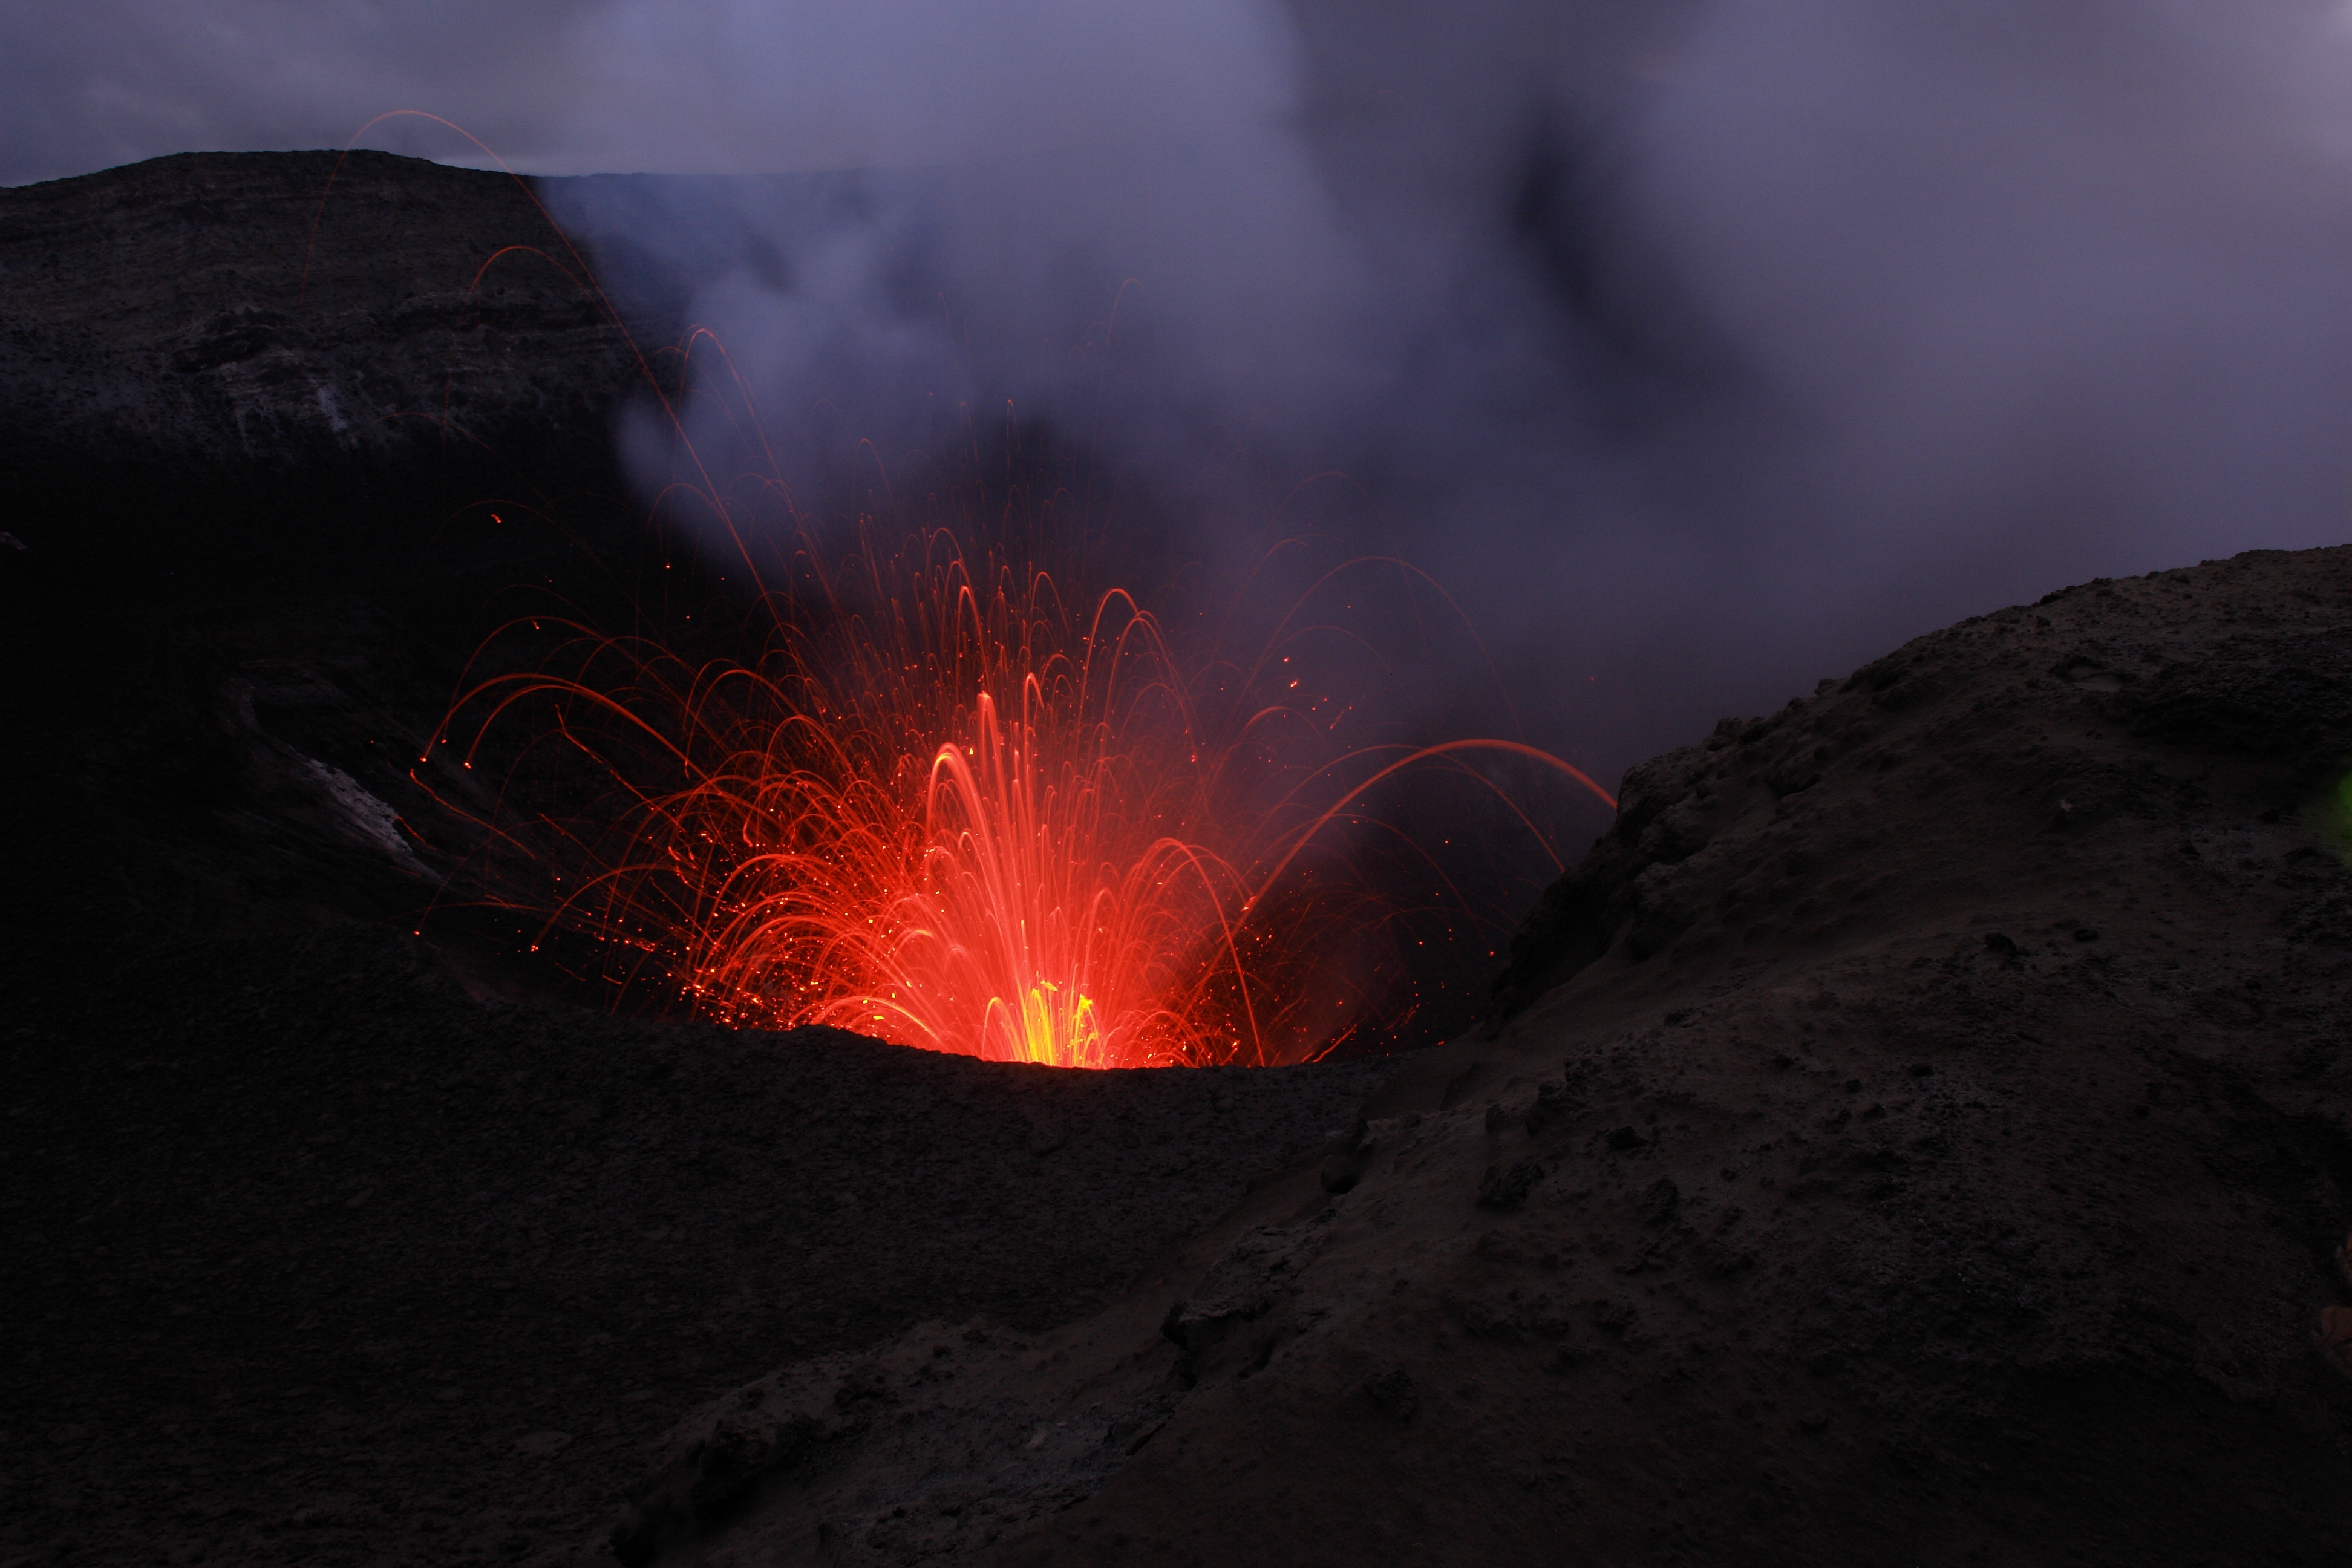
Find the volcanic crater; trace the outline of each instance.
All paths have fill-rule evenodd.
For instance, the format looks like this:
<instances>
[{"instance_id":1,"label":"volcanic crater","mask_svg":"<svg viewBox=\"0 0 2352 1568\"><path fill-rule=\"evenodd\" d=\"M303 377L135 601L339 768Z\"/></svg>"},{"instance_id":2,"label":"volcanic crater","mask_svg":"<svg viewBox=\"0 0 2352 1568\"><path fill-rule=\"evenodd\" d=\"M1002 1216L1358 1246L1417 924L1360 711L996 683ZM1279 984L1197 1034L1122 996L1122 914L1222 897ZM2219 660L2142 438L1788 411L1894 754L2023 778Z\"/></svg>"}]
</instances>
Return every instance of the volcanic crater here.
<instances>
[{"instance_id":1,"label":"volcanic crater","mask_svg":"<svg viewBox=\"0 0 2352 1568\"><path fill-rule=\"evenodd\" d=\"M369 155L320 218L331 155L182 158L0 195L0 435L23 482L0 566L10 929L0 956L7 1061L0 1561L29 1563L2011 1563L2338 1562L2352 1533L2352 1393L2309 1345L2352 1215L2352 879L2333 803L2352 752L2352 548L2263 553L2067 589L1948 628L1627 773L1614 826L1534 907L1478 1028L1419 1054L1288 1068L1061 1072L905 1050L834 1032L762 1033L597 1011L411 922L436 882L383 818L497 593L525 581L623 611L641 542L604 440L622 346L567 286L467 316L470 269L537 214L492 177Z\"/></svg>"}]
</instances>

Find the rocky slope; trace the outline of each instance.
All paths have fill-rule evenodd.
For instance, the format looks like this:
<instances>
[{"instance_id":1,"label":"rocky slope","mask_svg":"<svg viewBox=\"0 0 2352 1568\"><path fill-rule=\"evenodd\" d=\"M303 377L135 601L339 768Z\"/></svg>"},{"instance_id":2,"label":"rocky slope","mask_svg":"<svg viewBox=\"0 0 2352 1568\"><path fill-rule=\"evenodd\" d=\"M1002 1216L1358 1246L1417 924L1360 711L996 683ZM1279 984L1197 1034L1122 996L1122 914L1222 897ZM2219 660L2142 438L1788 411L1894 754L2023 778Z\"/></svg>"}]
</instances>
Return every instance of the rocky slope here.
<instances>
[{"instance_id":1,"label":"rocky slope","mask_svg":"<svg viewBox=\"0 0 2352 1568\"><path fill-rule=\"evenodd\" d=\"M51 948L37 971L5 963L7 1107L1 1131L0 1563L313 1563L544 1561L604 1526L649 1442L685 1408L789 1355L850 1352L925 1318L986 1316L1003 1346L1095 1308L1242 1195L1247 1179L1341 1122L1381 1072L1378 1064L1264 1073L1047 1074L903 1050L824 1031L771 1037L626 1021L566 1007L468 1000L419 946L345 922L306 935L182 941L79 964Z\"/></svg>"},{"instance_id":2,"label":"rocky slope","mask_svg":"<svg viewBox=\"0 0 2352 1568\"><path fill-rule=\"evenodd\" d=\"M614 459L610 435L614 403L646 386L630 336L657 348L675 324L643 289L612 310L582 286L572 253L524 186L509 178L375 153L185 154L0 192L0 462L10 474L9 532L29 556L11 571L105 584L118 602L248 596L257 602L433 581L445 605L518 582L570 581L579 545L603 559L588 572L601 580L643 548L644 522Z\"/></svg>"},{"instance_id":3,"label":"rocky slope","mask_svg":"<svg viewBox=\"0 0 2352 1568\"><path fill-rule=\"evenodd\" d=\"M2137 580L2093 583L1926 637L1807 699L1633 771L1617 827L1547 899L1517 948L1496 1025L1406 1066L1329 1149L1297 1163L1105 1313L1005 1355L988 1332L924 1328L866 1356L800 1363L705 1407L668 1437L611 1541L625 1560L727 1563L2336 1563L2352 1537L2352 1395L2309 1346L2316 1310L2342 1292L2326 1256L2352 1226L2352 879L2325 793L2352 760L2352 549L2249 555Z\"/></svg>"},{"instance_id":4,"label":"rocky slope","mask_svg":"<svg viewBox=\"0 0 2352 1568\"><path fill-rule=\"evenodd\" d=\"M379 153L176 155L78 178L0 190L0 428L12 447L68 462L149 465L185 473L279 472L328 465L383 466L445 450L498 452L519 463L602 436L612 400L635 367L625 336L583 280L578 260L520 181Z\"/></svg>"}]
</instances>

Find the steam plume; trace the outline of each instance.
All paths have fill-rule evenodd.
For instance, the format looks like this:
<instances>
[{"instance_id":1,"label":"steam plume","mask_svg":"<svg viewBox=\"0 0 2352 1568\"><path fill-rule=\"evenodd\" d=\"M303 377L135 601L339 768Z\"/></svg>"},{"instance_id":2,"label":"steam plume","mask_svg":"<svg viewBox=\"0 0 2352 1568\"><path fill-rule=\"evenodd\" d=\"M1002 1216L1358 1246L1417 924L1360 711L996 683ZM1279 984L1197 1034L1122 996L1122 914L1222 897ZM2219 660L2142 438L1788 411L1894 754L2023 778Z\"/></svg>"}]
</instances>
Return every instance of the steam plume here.
<instances>
[{"instance_id":1,"label":"steam plume","mask_svg":"<svg viewBox=\"0 0 2352 1568\"><path fill-rule=\"evenodd\" d=\"M11 178L183 145L332 144L375 109L427 107L475 126L528 169L703 174L701 183L581 182L564 207L608 260L721 334L813 500L859 440L902 454L1011 405L1125 470L1181 489L1242 459L1257 473L1351 475L1297 503L1438 574L1473 613L1544 742L1604 773L1727 712L1762 709L1919 629L2090 575L2343 538L2352 394L2347 26L2341 5L1819 0L1340 5L1337 0L876 0L852 7L711 0L533 0L503 8L357 4L328 13L262 0L185 9L108 0L59 19L1 25ZM648 483L676 459L661 433L633 429L631 452ZM740 461L700 403L693 421L721 468Z\"/></svg>"},{"instance_id":2,"label":"steam plume","mask_svg":"<svg viewBox=\"0 0 2352 1568\"><path fill-rule=\"evenodd\" d=\"M719 330L786 430L825 410L844 432L919 444L921 412L1003 397L1175 476L1234 441L1298 473L1341 467L1371 488L1388 539L1456 588L1546 712L1547 739L1615 765L1721 711L1767 706L1898 637L2060 583L2262 544L2301 546L2340 535L2352 387L2343 125L2319 88L2349 59L2335 14L2316 7L1897 6L1730 0L1675 11L1519 6L1273 7L1253 1L981 8L900 0L824 20L751 7L608 6L577 39L634 127L666 126L640 157L659 167L889 166L827 183L673 188L661 225L646 225L617 187L583 186L573 218L700 277L690 314Z\"/></svg>"}]
</instances>

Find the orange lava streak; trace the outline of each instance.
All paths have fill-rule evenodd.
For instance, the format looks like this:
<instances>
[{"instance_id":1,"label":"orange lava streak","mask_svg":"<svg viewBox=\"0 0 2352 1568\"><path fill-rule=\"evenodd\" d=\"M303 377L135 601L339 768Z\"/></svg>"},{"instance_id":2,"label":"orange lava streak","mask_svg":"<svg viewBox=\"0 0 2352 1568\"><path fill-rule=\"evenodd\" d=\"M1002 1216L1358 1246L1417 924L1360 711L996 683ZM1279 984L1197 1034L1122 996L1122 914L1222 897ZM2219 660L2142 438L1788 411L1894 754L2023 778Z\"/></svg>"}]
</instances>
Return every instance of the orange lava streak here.
<instances>
[{"instance_id":1,"label":"orange lava streak","mask_svg":"<svg viewBox=\"0 0 2352 1568\"><path fill-rule=\"evenodd\" d=\"M660 804L660 815L709 844L730 846L688 954L688 991L730 1023L839 1025L909 1044L1003 1059L1090 1067L1223 1058L1263 1044L1223 1019L1207 1032L1194 996L1205 969L1198 937L1216 926L1240 879L1223 856L1197 840L1210 783L1155 624L1119 595L1108 595L1076 647L1061 647L1054 620L1001 591L982 599L956 562L922 598L936 634L939 610L951 611L947 637L864 663L856 689L811 691L824 726L782 718L751 751Z\"/></svg>"},{"instance_id":2,"label":"orange lava streak","mask_svg":"<svg viewBox=\"0 0 2352 1568\"><path fill-rule=\"evenodd\" d=\"M538 706L549 714L509 782L531 777L539 747L604 791L595 807L572 818L485 827L572 876L546 921L639 952L648 971L707 1017L736 1026L837 1026L909 1046L1072 1068L1294 1060L1317 1054L1375 1018L1382 999L1362 980L1361 947L1395 912L1331 846L1334 827L1361 826L1360 801L1382 782L1420 762L1454 767L1491 790L1461 755L1480 749L1541 759L1606 801L1606 793L1564 763L1515 742L1465 742L1286 756L1280 734L1321 732L1285 700L1259 702L1251 686L1272 658L1204 676L1181 668L1154 616L1116 590L1074 625L1049 574L992 559L974 568L945 532L930 531L892 559L867 549L831 572L803 550L767 600L775 632L758 664L691 666L656 645L575 633L568 675L546 662L473 684L451 713L474 715L476 740ZM1201 699L1222 679L1212 707L1234 717L1203 723Z\"/></svg>"}]
</instances>

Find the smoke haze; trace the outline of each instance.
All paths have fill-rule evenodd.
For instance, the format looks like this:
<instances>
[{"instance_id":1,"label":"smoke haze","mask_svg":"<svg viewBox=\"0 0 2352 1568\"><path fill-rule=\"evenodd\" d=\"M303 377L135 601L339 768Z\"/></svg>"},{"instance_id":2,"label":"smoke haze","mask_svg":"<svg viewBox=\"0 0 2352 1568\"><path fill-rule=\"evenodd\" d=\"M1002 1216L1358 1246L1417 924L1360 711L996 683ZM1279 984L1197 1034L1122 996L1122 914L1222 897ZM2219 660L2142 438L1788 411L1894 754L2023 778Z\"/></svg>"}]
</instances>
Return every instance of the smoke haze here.
<instances>
[{"instance_id":1,"label":"smoke haze","mask_svg":"<svg viewBox=\"0 0 2352 1568\"><path fill-rule=\"evenodd\" d=\"M1725 712L1765 708L1920 629L2087 576L2344 537L2352 374L2344 123L2327 90L2352 62L2338 17L2324 9L1720 3L1681 9L1388 6L1374 27L1358 8L1223 4L1129 5L1111 29L1083 6L1024 6L1020 26L948 26L961 8L894 4L822 35L722 10L636 54L622 100L645 105L722 84L672 128L671 163L709 166L747 143L792 156L830 134L872 163L929 157L944 170L870 181L834 224L716 212L671 228L767 234L794 273L716 279L694 310L743 355L782 423L850 398L856 432L919 447L914 410L1006 397L1181 484L1237 447L1279 473L1345 469L1372 498L1347 527L1432 569L1470 608L1550 744L1612 770ZM1121 283L1144 349L1101 352ZM1101 418L1105 357L1124 372L1118 418ZM611 37L641 36L626 7L599 17ZM620 231L583 200L573 215L590 233Z\"/></svg>"},{"instance_id":2,"label":"smoke haze","mask_svg":"<svg viewBox=\"0 0 2352 1568\"><path fill-rule=\"evenodd\" d=\"M2089 576L2343 540L2351 466L2351 36L2338 6L1717 0L1677 6L1396 4L887 0L854 7L613 0L501 8L208 6L202 23L129 3L5 22L15 178L193 145L340 144L367 111L422 106L464 121L526 169L805 177L576 184L561 213L618 269L665 282L722 340L809 494L857 440L903 455L1012 406L1154 483L1190 493L1226 474L1351 476L1298 503L1369 547L1397 549L1443 579L1478 624L1541 742L1606 774L1729 713L1764 710L1923 629ZM706 401L689 422L719 467L751 461ZM656 483L677 461L657 428L625 432L641 479Z\"/></svg>"}]
</instances>

